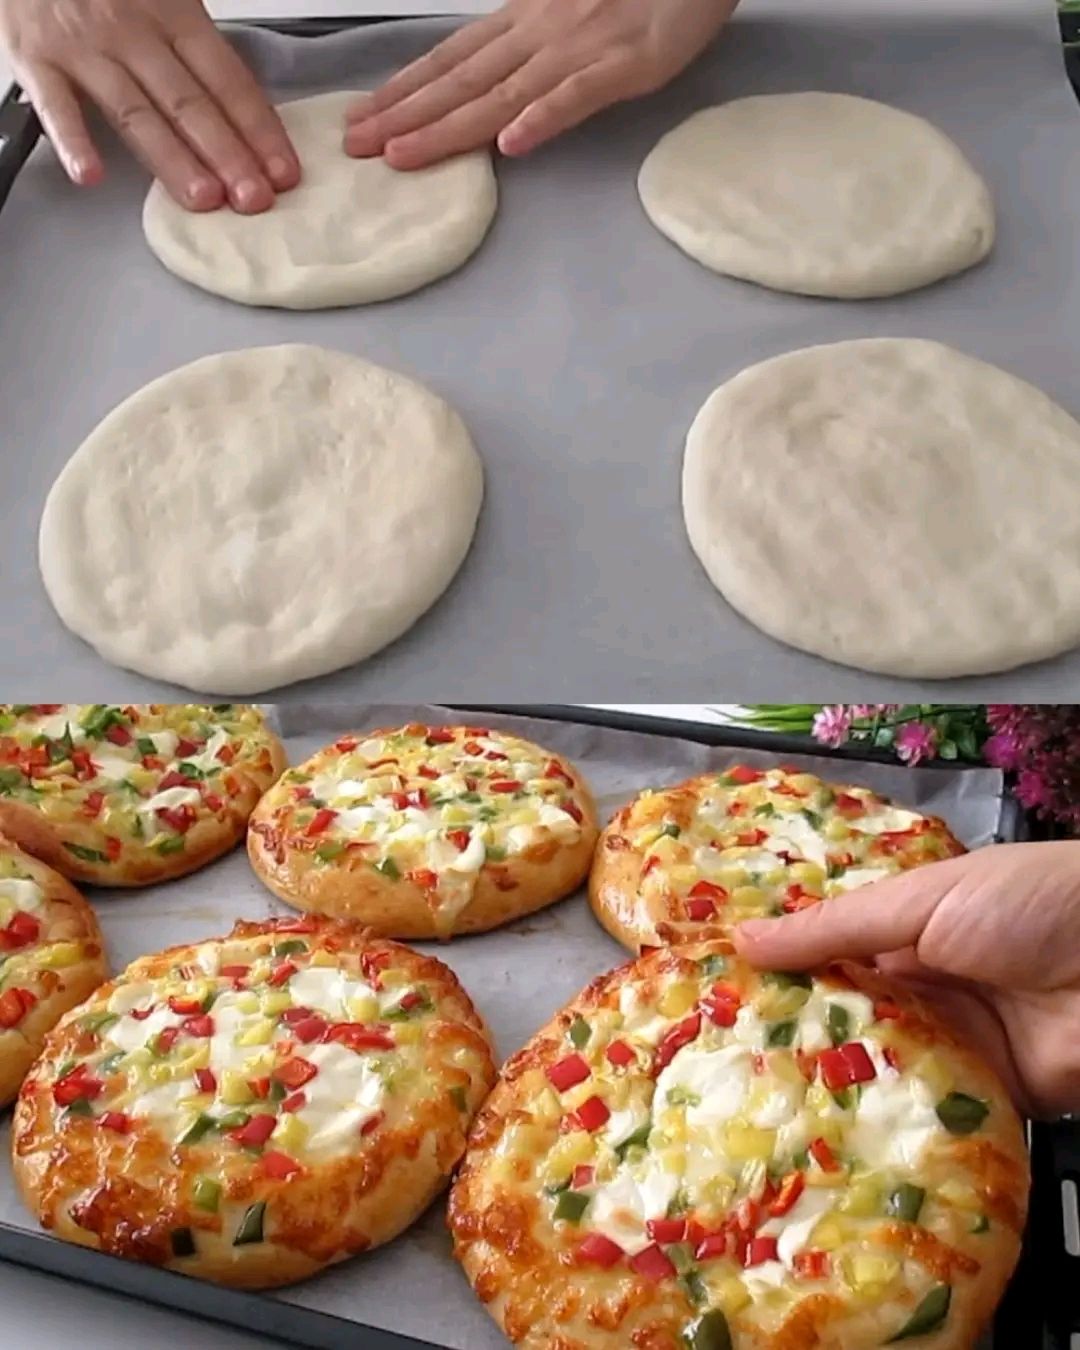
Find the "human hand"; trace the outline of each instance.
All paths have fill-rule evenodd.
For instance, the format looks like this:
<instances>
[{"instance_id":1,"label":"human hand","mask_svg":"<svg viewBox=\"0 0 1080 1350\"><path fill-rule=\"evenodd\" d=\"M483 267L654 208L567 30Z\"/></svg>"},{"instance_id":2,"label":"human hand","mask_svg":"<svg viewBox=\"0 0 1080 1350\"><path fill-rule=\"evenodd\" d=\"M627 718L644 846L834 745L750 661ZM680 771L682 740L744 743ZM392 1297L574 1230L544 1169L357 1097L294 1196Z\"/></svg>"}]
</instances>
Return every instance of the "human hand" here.
<instances>
[{"instance_id":1,"label":"human hand","mask_svg":"<svg viewBox=\"0 0 1080 1350\"><path fill-rule=\"evenodd\" d=\"M217 30L198 0L0 0L0 49L8 53L16 78L29 96L69 178L81 185L97 184L105 172L79 103L82 95L97 105L134 153L180 205L195 211L215 210L227 201L237 212L256 213L271 207L276 193L296 185L301 169L285 130L248 69Z\"/></svg>"},{"instance_id":2,"label":"human hand","mask_svg":"<svg viewBox=\"0 0 1080 1350\"><path fill-rule=\"evenodd\" d=\"M839 958L871 958L882 972L905 980L978 1048L995 1067L1021 1109L1034 1116L1053 1116L1080 1108L1080 841L995 846L894 876L790 916L743 923L736 932L736 949L756 967L807 970Z\"/></svg>"},{"instance_id":3,"label":"human hand","mask_svg":"<svg viewBox=\"0 0 1080 1350\"><path fill-rule=\"evenodd\" d=\"M719 32L739 0L509 0L499 12L465 26L425 56L402 70L380 89L357 100L347 114L346 152L359 158L382 155L396 169L414 169L495 141L504 156L521 156L608 106L657 90L683 70Z\"/></svg>"}]
</instances>

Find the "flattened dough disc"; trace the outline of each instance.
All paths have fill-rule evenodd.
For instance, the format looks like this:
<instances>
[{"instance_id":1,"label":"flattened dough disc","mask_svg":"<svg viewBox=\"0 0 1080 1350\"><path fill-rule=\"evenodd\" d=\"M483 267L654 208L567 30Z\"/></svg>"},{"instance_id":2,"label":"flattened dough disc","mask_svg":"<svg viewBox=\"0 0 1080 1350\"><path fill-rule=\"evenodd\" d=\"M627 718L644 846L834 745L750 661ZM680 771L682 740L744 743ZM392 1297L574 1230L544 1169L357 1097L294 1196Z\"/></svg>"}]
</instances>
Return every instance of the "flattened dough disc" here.
<instances>
[{"instance_id":1,"label":"flattened dough disc","mask_svg":"<svg viewBox=\"0 0 1080 1350\"><path fill-rule=\"evenodd\" d=\"M497 187L489 153L480 150L427 169L406 173L392 170L382 158L357 160L343 152L345 110L355 94L336 92L288 103L278 109L302 162L303 180L295 190L280 195L272 210L257 216L242 216L228 209L194 215L175 204L158 182L151 186L142 220L148 244L166 268L193 285L243 304L298 309L334 308L381 301L411 292L459 268L480 246L496 213Z\"/></svg>"},{"instance_id":2,"label":"flattened dough disc","mask_svg":"<svg viewBox=\"0 0 1080 1350\"><path fill-rule=\"evenodd\" d=\"M930 341L876 339L845 342L797 351L749 368L712 393L689 431L683 469L683 507L691 544L713 582L735 609L768 634L797 648L864 670L906 677L951 677L1007 670L1080 645L1080 424L1037 389L1004 371Z\"/></svg>"},{"instance_id":3,"label":"flattened dough disc","mask_svg":"<svg viewBox=\"0 0 1080 1350\"><path fill-rule=\"evenodd\" d=\"M482 466L461 420L442 400L412 380L354 357L313 347L291 345L210 356L160 378L112 411L69 461L49 493L41 524L38 553L45 586L62 621L112 663L199 691L238 695L259 692L355 664L399 637L441 596L467 554L482 503Z\"/></svg>"},{"instance_id":4,"label":"flattened dough disc","mask_svg":"<svg viewBox=\"0 0 1080 1350\"><path fill-rule=\"evenodd\" d=\"M924 119L871 100L840 94L810 92L750 97L698 112L664 137L646 159L638 177L642 206L658 229L692 257L713 270L782 291L836 298L863 298L890 295L918 288L975 265L991 251L995 231L993 205L986 186L955 144Z\"/></svg>"}]
</instances>

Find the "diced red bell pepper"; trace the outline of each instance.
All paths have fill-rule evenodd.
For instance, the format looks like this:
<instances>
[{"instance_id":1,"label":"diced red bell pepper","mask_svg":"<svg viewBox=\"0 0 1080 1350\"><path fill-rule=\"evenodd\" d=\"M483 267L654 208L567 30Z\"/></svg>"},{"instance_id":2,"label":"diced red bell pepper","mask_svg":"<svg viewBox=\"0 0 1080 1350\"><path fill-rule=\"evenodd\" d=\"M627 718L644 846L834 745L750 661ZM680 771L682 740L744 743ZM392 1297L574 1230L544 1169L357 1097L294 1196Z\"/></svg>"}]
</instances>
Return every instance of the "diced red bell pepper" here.
<instances>
[{"instance_id":1,"label":"diced red bell pepper","mask_svg":"<svg viewBox=\"0 0 1080 1350\"><path fill-rule=\"evenodd\" d=\"M132 1119L124 1113L110 1111L103 1114L98 1121L100 1127L122 1135L128 1134L132 1126Z\"/></svg>"},{"instance_id":2,"label":"diced red bell pepper","mask_svg":"<svg viewBox=\"0 0 1080 1350\"><path fill-rule=\"evenodd\" d=\"M653 1067L654 1075L663 1070L673 1059L680 1049L689 1044L701 1033L701 1012L695 1012L667 1032L658 1045Z\"/></svg>"},{"instance_id":3,"label":"diced red bell pepper","mask_svg":"<svg viewBox=\"0 0 1080 1350\"><path fill-rule=\"evenodd\" d=\"M224 744L215 752L215 759L224 764L228 765L234 762L236 751L232 745Z\"/></svg>"},{"instance_id":4,"label":"diced red bell pepper","mask_svg":"<svg viewBox=\"0 0 1080 1350\"><path fill-rule=\"evenodd\" d=\"M594 1132L604 1126L610 1118L610 1110L600 1097L595 1096L586 1100L576 1111L576 1118L582 1128L590 1132Z\"/></svg>"},{"instance_id":5,"label":"diced red bell pepper","mask_svg":"<svg viewBox=\"0 0 1080 1350\"><path fill-rule=\"evenodd\" d=\"M799 884L793 884L787 888L786 896L781 906L785 913L794 913L812 907L820 902L822 897L807 891Z\"/></svg>"},{"instance_id":6,"label":"diced red bell pepper","mask_svg":"<svg viewBox=\"0 0 1080 1350\"><path fill-rule=\"evenodd\" d=\"M223 800L219 795L203 790L202 795L203 801L206 807L212 812L217 813L221 811L225 804Z\"/></svg>"},{"instance_id":7,"label":"diced red bell pepper","mask_svg":"<svg viewBox=\"0 0 1080 1350\"><path fill-rule=\"evenodd\" d=\"M404 1012L408 1012L424 1003L424 995L416 990L409 990L400 1000L397 1006Z\"/></svg>"},{"instance_id":8,"label":"diced red bell pepper","mask_svg":"<svg viewBox=\"0 0 1080 1350\"><path fill-rule=\"evenodd\" d=\"M273 930L278 933L309 934L315 932L320 921L314 915L306 915L287 919L280 919L272 922Z\"/></svg>"},{"instance_id":9,"label":"diced red bell pepper","mask_svg":"<svg viewBox=\"0 0 1080 1350\"><path fill-rule=\"evenodd\" d=\"M355 737L343 737L334 743L334 748L344 754L349 753L355 749L359 742Z\"/></svg>"},{"instance_id":10,"label":"diced red bell pepper","mask_svg":"<svg viewBox=\"0 0 1080 1350\"><path fill-rule=\"evenodd\" d=\"M62 704L36 704L31 706L33 711L37 716L50 716L60 711L65 706Z\"/></svg>"},{"instance_id":11,"label":"diced red bell pepper","mask_svg":"<svg viewBox=\"0 0 1080 1350\"><path fill-rule=\"evenodd\" d=\"M202 1013L202 1000L189 996L174 995L169 997L167 1001L171 1011L181 1016L190 1016Z\"/></svg>"},{"instance_id":12,"label":"diced red bell pepper","mask_svg":"<svg viewBox=\"0 0 1080 1350\"><path fill-rule=\"evenodd\" d=\"M18 1025L38 1001L36 996L29 990L13 987L0 994L0 1030L10 1029Z\"/></svg>"},{"instance_id":13,"label":"diced red bell pepper","mask_svg":"<svg viewBox=\"0 0 1080 1350\"><path fill-rule=\"evenodd\" d=\"M624 1254L623 1249L607 1237L599 1233L590 1233L579 1245L576 1251L576 1258L579 1262L598 1265L604 1268L610 1268L619 1262Z\"/></svg>"},{"instance_id":14,"label":"diced red bell pepper","mask_svg":"<svg viewBox=\"0 0 1080 1350\"><path fill-rule=\"evenodd\" d=\"M276 1180L288 1180L303 1170L302 1165L283 1153L275 1151L268 1151L262 1155L261 1164L263 1173L270 1178Z\"/></svg>"},{"instance_id":15,"label":"diced red bell pepper","mask_svg":"<svg viewBox=\"0 0 1080 1350\"><path fill-rule=\"evenodd\" d=\"M159 785L159 790L164 790L175 787L186 787L194 785L197 781L175 770L170 770L161 779Z\"/></svg>"},{"instance_id":16,"label":"diced red bell pepper","mask_svg":"<svg viewBox=\"0 0 1080 1350\"><path fill-rule=\"evenodd\" d=\"M671 1261L658 1245L653 1244L635 1255L629 1262L630 1267L635 1273L652 1282L657 1283L665 1279L673 1278L677 1272Z\"/></svg>"},{"instance_id":17,"label":"diced red bell pepper","mask_svg":"<svg viewBox=\"0 0 1080 1350\"><path fill-rule=\"evenodd\" d=\"M778 1245L776 1237L766 1237L760 1236L754 1238L750 1241L744 1263L745 1268L753 1267L778 1258Z\"/></svg>"},{"instance_id":18,"label":"diced red bell pepper","mask_svg":"<svg viewBox=\"0 0 1080 1350\"><path fill-rule=\"evenodd\" d=\"M595 1182L595 1167L582 1164L575 1167L572 1175L571 1184L571 1189L580 1190L589 1187Z\"/></svg>"},{"instance_id":19,"label":"diced red bell pepper","mask_svg":"<svg viewBox=\"0 0 1080 1350\"><path fill-rule=\"evenodd\" d=\"M182 760L186 760L197 753L202 747L202 743L189 738L180 737L178 740L176 751L177 756Z\"/></svg>"},{"instance_id":20,"label":"diced red bell pepper","mask_svg":"<svg viewBox=\"0 0 1080 1350\"><path fill-rule=\"evenodd\" d=\"M338 813L330 808L320 808L315 813L305 830L305 837L315 837L325 832L336 817Z\"/></svg>"},{"instance_id":21,"label":"diced red bell pepper","mask_svg":"<svg viewBox=\"0 0 1080 1350\"><path fill-rule=\"evenodd\" d=\"M286 959L281 961L273 967L267 979L268 984L275 987L283 985L296 973L298 969L294 963Z\"/></svg>"},{"instance_id":22,"label":"diced red bell pepper","mask_svg":"<svg viewBox=\"0 0 1080 1350\"><path fill-rule=\"evenodd\" d=\"M859 1042L849 1042L837 1048L820 1051L819 1058L822 1078L827 1088L834 1092L876 1078L876 1069L864 1045Z\"/></svg>"},{"instance_id":23,"label":"diced red bell pepper","mask_svg":"<svg viewBox=\"0 0 1080 1350\"><path fill-rule=\"evenodd\" d=\"M359 1133L362 1138L368 1136L378 1129L385 1119L385 1112L379 1111L370 1117L361 1125Z\"/></svg>"},{"instance_id":24,"label":"diced red bell pepper","mask_svg":"<svg viewBox=\"0 0 1080 1350\"><path fill-rule=\"evenodd\" d=\"M428 765L420 765L416 771L420 777L430 780L436 780L441 776L438 770Z\"/></svg>"},{"instance_id":25,"label":"diced red bell pepper","mask_svg":"<svg viewBox=\"0 0 1080 1350\"><path fill-rule=\"evenodd\" d=\"M181 1029L185 1034L197 1038L211 1038L214 1033L214 1022L211 1016L204 1014L188 1018L181 1024Z\"/></svg>"},{"instance_id":26,"label":"diced red bell pepper","mask_svg":"<svg viewBox=\"0 0 1080 1350\"><path fill-rule=\"evenodd\" d=\"M316 1016L311 1009L301 1006L294 1006L281 1013L280 1020L283 1024L290 1027Z\"/></svg>"},{"instance_id":27,"label":"diced red bell pepper","mask_svg":"<svg viewBox=\"0 0 1080 1350\"><path fill-rule=\"evenodd\" d=\"M249 972L251 966L240 964L229 964L219 968L219 973L222 977L234 980L245 978Z\"/></svg>"},{"instance_id":28,"label":"diced red bell pepper","mask_svg":"<svg viewBox=\"0 0 1080 1350\"><path fill-rule=\"evenodd\" d=\"M732 1254L733 1248L732 1236L727 1230L705 1234L695 1245L695 1258L700 1261L728 1256Z\"/></svg>"},{"instance_id":29,"label":"diced red bell pepper","mask_svg":"<svg viewBox=\"0 0 1080 1350\"><path fill-rule=\"evenodd\" d=\"M579 824L583 824L583 814L579 805L573 799L568 799L561 804L561 809L569 815Z\"/></svg>"},{"instance_id":30,"label":"diced red bell pepper","mask_svg":"<svg viewBox=\"0 0 1080 1350\"><path fill-rule=\"evenodd\" d=\"M90 819L96 819L100 814L105 804L105 793L99 790L95 790L88 793L81 808L81 814Z\"/></svg>"},{"instance_id":31,"label":"diced red bell pepper","mask_svg":"<svg viewBox=\"0 0 1080 1350\"><path fill-rule=\"evenodd\" d=\"M185 834L195 822L196 814L192 806L188 804L184 804L175 808L163 807L156 808L155 814L178 833Z\"/></svg>"},{"instance_id":32,"label":"diced red bell pepper","mask_svg":"<svg viewBox=\"0 0 1080 1350\"><path fill-rule=\"evenodd\" d=\"M425 890L435 890L438 886L438 876L432 869L413 869L406 873L406 879Z\"/></svg>"},{"instance_id":33,"label":"diced red bell pepper","mask_svg":"<svg viewBox=\"0 0 1080 1350\"><path fill-rule=\"evenodd\" d=\"M558 761L553 759L548 761L543 771L543 777L549 779L553 779L561 781L572 788L574 785L574 780L570 774L566 771Z\"/></svg>"},{"instance_id":34,"label":"diced red bell pepper","mask_svg":"<svg viewBox=\"0 0 1080 1350\"><path fill-rule=\"evenodd\" d=\"M716 1026L727 1027L734 1026L741 1003L739 991L732 985L719 982L714 984L709 995L701 1000L702 1010Z\"/></svg>"},{"instance_id":35,"label":"diced red bell pepper","mask_svg":"<svg viewBox=\"0 0 1080 1350\"><path fill-rule=\"evenodd\" d=\"M768 1213L774 1217L781 1217L787 1214L795 1205L805 1189L805 1175L799 1170L786 1175L782 1180L777 1192L768 1205Z\"/></svg>"},{"instance_id":36,"label":"diced red bell pepper","mask_svg":"<svg viewBox=\"0 0 1080 1350\"><path fill-rule=\"evenodd\" d=\"M899 1020L902 1014L900 1007L893 1001L889 999L880 999L874 1005L874 1016L877 1021Z\"/></svg>"},{"instance_id":37,"label":"diced red bell pepper","mask_svg":"<svg viewBox=\"0 0 1080 1350\"><path fill-rule=\"evenodd\" d=\"M819 1137L811 1142L808 1149L809 1154L823 1171L830 1172L836 1172L840 1170L840 1165L827 1141Z\"/></svg>"},{"instance_id":38,"label":"diced red bell pepper","mask_svg":"<svg viewBox=\"0 0 1080 1350\"><path fill-rule=\"evenodd\" d=\"M747 785L759 781L763 776L763 771L746 765L738 764L725 771L725 776L733 780L740 785Z\"/></svg>"},{"instance_id":39,"label":"diced red bell pepper","mask_svg":"<svg viewBox=\"0 0 1080 1350\"><path fill-rule=\"evenodd\" d=\"M396 1044L390 1032L385 1028L374 1026L368 1027L350 1023L344 1023L330 1027L327 1039L341 1044L357 1052L365 1050L393 1050Z\"/></svg>"},{"instance_id":40,"label":"diced red bell pepper","mask_svg":"<svg viewBox=\"0 0 1080 1350\"><path fill-rule=\"evenodd\" d=\"M759 828L754 828L740 833L736 838L737 845L743 847L756 847L765 841L768 836L767 832Z\"/></svg>"},{"instance_id":41,"label":"diced red bell pepper","mask_svg":"<svg viewBox=\"0 0 1080 1350\"><path fill-rule=\"evenodd\" d=\"M866 804L863 799L850 794L841 792L836 794L833 803L836 809L843 815L849 817L862 815L866 813Z\"/></svg>"},{"instance_id":42,"label":"diced red bell pepper","mask_svg":"<svg viewBox=\"0 0 1080 1350\"><path fill-rule=\"evenodd\" d=\"M685 907L688 918L694 922L704 922L715 916L716 908L712 900L702 898L700 899L687 899Z\"/></svg>"},{"instance_id":43,"label":"diced red bell pepper","mask_svg":"<svg viewBox=\"0 0 1080 1350\"><path fill-rule=\"evenodd\" d=\"M447 744L451 743L455 740L455 736L452 730L445 728L429 728L425 740L430 745Z\"/></svg>"},{"instance_id":44,"label":"diced red bell pepper","mask_svg":"<svg viewBox=\"0 0 1080 1350\"><path fill-rule=\"evenodd\" d=\"M3 940L0 944L0 949L18 950L37 941L40 936L41 924L36 917L24 911L17 911L3 931Z\"/></svg>"},{"instance_id":45,"label":"diced red bell pepper","mask_svg":"<svg viewBox=\"0 0 1080 1350\"><path fill-rule=\"evenodd\" d=\"M686 1236L687 1228L687 1221L685 1217L661 1218L649 1220L646 1225L647 1234L653 1241L662 1244L683 1242Z\"/></svg>"},{"instance_id":46,"label":"diced red bell pepper","mask_svg":"<svg viewBox=\"0 0 1080 1350\"><path fill-rule=\"evenodd\" d=\"M85 1065L80 1065L56 1083L53 1089L54 1100L58 1106L67 1107L80 1100L90 1101L96 1099L104 1089L104 1082L90 1075Z\"/></svg>"},{"instance_id":47,"label":"diced red bell pepper","mask_svg":"<svg viewBox=\"0 0 1080 1350\"><path fill-rule=\"evenodd\" d=\"M610 1063L616 1067L626 1067L636 1062L636 1056L632 1048L625 1041L617 1040L610 1043L606 1049L605 1056Z\"/></svg>"},{"instance_id":48,"label":"diced red bell pepper","mask_svg":"<svg viewBox=\"0 0 1080 1350\"><path fill-rule=\"evenodd\" d=\"M217 1080L213 1071L209 1068L202 1068L196 1070L194 1074L194 1080L199 1091L203 1093L212 1093L216 1091L217 1085Z\"/></svg>"},{"instance_id":49,"label":"diced red bell pepper","mask_svg":"<svg viewBox=\"0 0 1080 1350\"><path fill-rule=\"evenodd\" d=\"M301 1110L307 1103L307 1096L302 1092L297 1092L290 1095L283 1100L281 1104L280 1109L283 1113L290 1114Z\"/></svg>"},{"instance_id":50,"label":"diced red bell pepper","mask_svg":"<svg viewBox=\"0 0 1080 1350\"><path fill-rule=\"evenodd\" d=\"M581 1055L572 1054L547 1067L547 1076L557 1091L564 1092L584 1081L590 1076L590 1068Z\"/></svg>"},{"instance_id":51,"label":"diced red bell pepper","mask_svg":"<svg viewBox=\"0 0 1080 1350\"><path fill-rule=\"evenodd\" d=\"M249 1089L257 1100L266 1100L269 1098L271 1086L271 1080L269 1076L264 1076L247 1081Z\"/></svg>"},{"instance_id":52,"label":"diced red bell pepper","mask_svg":"<svg viewBox=\"0 0 1080 1350\"><path fill-rule=\"evenodd\" d=\"M118 860L122 852L122 843L119 838L112 836L106 836L104 840L106 857L110 861L114 861Z\"/></svg>"},{"instance_id":53,"label":"diced red bell pepper","mask_svg":"<svg viewBox=\"0 0 1080 1350\"><path fill-rule=\"evenodd\" d=\"M318 1074L318 1067L309 1061L301 1058L292 1058L274 1070L273 1077L292 1091L303 1086Z\"/></svg>"},{"instance_id":54,"label":"diced red bell pepper","mask_svg":"<svg viewBox=\"0 0 1080 1350\"><path fill-rule=\"evenodd\" d=\"M455 829L447 832L447 838L461 852L468 848L471 838L471 831L466 829Z\"/></svg>"},{"instance_id":55,"label":"diced red bell pepper","mask_svg":"<svg viewBox=\"0 0 1080 1350\"><path fill-rule=\"evenodd\" d=\"M259 1114L253 1116L244 1126L230 1132L230 1138L243 1147L262 1147L270 1137L276 1126L276 1117L269 1114Z\"/></svg>"},{"instance_id":56,"label":"diced red bell pepper","mask_svg":"<svg viewBox=\"0 0 1080 1350\"><path fill-rule=\"evenodd\" d=\"M730 1223L737 1231L747 1235L753 1234L761 1223L761 1205L751 1197L746 1197L738 1205L730 1217Z\"/></svg>"},{"instance_id":57,"label":"diced red bell pepper","mask_svg":"<svg viewBox=\"0 0 1080 1350\"><path fill-rule=\"evenodd\" d=\"M521 790L523 785L518 781L514 780L496 780L489 784L490 792L498 794L511 794Z\"/></svg>"},{"instance_id":58,"label":"diced red bell pepper","mask_svg":"<svg viewBox=\"0 0 1080 1350\"><path fill-rule=\"evenodd\" d=\"M128 1014L133 1020L139 1021L143 1021L149 1018L152 1014L154 1010L153 1006L141 1009L135 1008L131 1009Z\"/></svg>"},{"instance_id":59,"label":"diced red bell pepper","mask_svg":"<svg viewBox=\"0 0 1080 1350\"><path fill-rule=\"evenodd\" d=\"M658 855L652 854L645 859L641 871L642 878L647 876L660 865L660 859Z\"/></svg>"},{"instance_id":60,"label":"diced red bell pepper","mask_svg":"<svg viewBox=\"0 0 1080 1350\"><path fill-rule=\"evenodd\" d=\"M899 1072L901 1066L899 1055L893 1046L885 1046L882 1050L883 1057L890 1068Z\"/></svg>"},{"instance_id":61,"label":"diced red bell pepper","mask_svg":"<svg viewBox=\"0 0 1080 1350\"><path fill-rule=\"evenodd\" d=\"M366 951L361 954L360 961L361 969L367 982L376 990L381 988L381 973L389 964L391 959L389 951Z\"/></svg>"},{"instance_id":62,"label":"diced red bell pepper","mask_svg":"<svg viewBox=\"0 0 1080 1350\"><path fill-rule=\"evenodd\" d=\"M330 1029L328 1023L322 1018L316 1015L312 1015L292 1024L290 1028L292 1035L303 1044L310 1044L321 1041L326 1038Z\"/></svg>"},{"instance_id":63,"label":"diced red bell pepper","mask_svg":"<svg viewBox=\"0 0 1080 1350\"><path fill-rule=\"evenodd\" d=\"M97 776L97 770L92 761L90 752L84 749L77 749L72 751L70 756L75 773L75 777L80 781L89 781Z\"/></svg>"},{"instance_id":64,"label":"diced red bell pepper","mask_svg":"<svg viewBox=\"0 0 1080 1350\"><path fill-rule=\"evenodd\" d=\"M155 1053L166 1054L172 1049L181 1032L181 1027L167 1027L158 1033L154 1041Z\"/></svg>"},{"instance_id":65,"label":"diced red bell pepper","mask_svg":"<svg viewBox=\"0 0 1080 1350\"><path fill-rule=\"evenodd\" d=\"M828 1277L830 1265L828 1252L816 1250L806 1250L795 1254L792 1265L794 1274L797 1279L813 1280L824 1279Z\"/></svg>"},{"instance_id":66,"label":"diced red bell pepper","mask_svg":"<svg viewBox=\"0 0 1080 1350\"><path fill-rule=\"evenodd\" d=\"M718 906L729 898L729 894L725 888L706 880L700 880L689 890L688 897L695 900L706 899L711 901Z\"/></svg>"}]
</instances>

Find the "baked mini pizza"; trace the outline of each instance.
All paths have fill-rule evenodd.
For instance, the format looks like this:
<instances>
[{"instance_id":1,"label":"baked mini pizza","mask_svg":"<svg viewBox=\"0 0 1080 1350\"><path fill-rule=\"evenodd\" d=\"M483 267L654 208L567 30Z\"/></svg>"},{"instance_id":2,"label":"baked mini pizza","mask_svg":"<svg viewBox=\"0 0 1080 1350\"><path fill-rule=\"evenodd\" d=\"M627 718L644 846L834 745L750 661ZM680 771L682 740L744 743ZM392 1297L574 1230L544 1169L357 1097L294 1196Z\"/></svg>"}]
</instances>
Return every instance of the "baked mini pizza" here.
<instances>
[{"instance_id":1,"label":"baked mini pizza","mask_svg":"<svg viewBox=\"0 0 1080 1350\"><path fill-rule=\"evenodd\" d=\"M247 849L256 872L278 897L303 909L356 918L387 936L420 939L486 930L532 912L571 893L587 875L598 832L593 801L584 780L565 759L514 735L476 727L412 725L344 737L287 773L261 801L250 822Z\"/></svg>"},{"instance_id":2,"label":"baked mini pizza","mask_svg":"<svg viewBox=\"0 0 1080 1350\"><path fill-rule=\"evenodd\" d=\"M654 1350L866 1350L901 1341L930 1350L968 1350L996 1304L1018 1257L1030 1176L1021 1125L997 1078L926 1011L876 975L853 966L810 977L770 977L734 962L723 940L659 949L595 982L510 1060L476 1122L449 1207L456 1254L479 1295L512 1342L538 1350L580 1350L613 1345Z\"/></svg>"},{"instance_id":3,"label":"baked mini pizza","mask_svg":"<svg viewBox=\"0 0 1080 1350\"><path fill-rule=\"evenodd\" d=\"M237 925L230 936L141 958L58 1025L22 1088L14 1121L14 1169L22 1195L45 1228L69 1241L236 1287L284 1285L391 1239L414 1220L444 1185L464 1150L467 1127L495 1077L485 1026L452 973L438 961L374 937L355 925L307 917Z\"/></svg>"},{"instance_id":4,"label":"baked mini pizza","mask_svg":"<svg viewBox=\"0 0 1080 1350\"><path fill-rule=\"evenodd\" d=\"M242 705L4 705L0 705L0 830L71 879L111 886L141 886L189 873L231 849L242 838L250 811L285 766L284 750L256 708Z\"/></svg>"},{"instance_id":5,"label":"baked mini pizza","mask_svg":"<svg viewBox=\"0 0 1080 1350\"><path fill-rule=\"evenodd\" d=\"M95 916L84 898L59 874L0 835L0 1109L13 1100L26 1073L39 1054L47 1034L65 1012L84 1001L107 977L102 938Z\"/></svg>"},{"instance_id":6,"label":"baked mini pizza","mask_svg":"<svg viewBox=\"0 0 1080 1350\"><path fill-rule=\"evenodd\" d=\"M904 870L965 852L943 821L898 806L868 789L827 783L811 774L776 768L766 770L737 765L663 789L644 792L617 813L602 834L590 878L590 901L599 920L611 934L631 949L723 934L742 920L791 912Z\"/></svg>"}]
</instances>

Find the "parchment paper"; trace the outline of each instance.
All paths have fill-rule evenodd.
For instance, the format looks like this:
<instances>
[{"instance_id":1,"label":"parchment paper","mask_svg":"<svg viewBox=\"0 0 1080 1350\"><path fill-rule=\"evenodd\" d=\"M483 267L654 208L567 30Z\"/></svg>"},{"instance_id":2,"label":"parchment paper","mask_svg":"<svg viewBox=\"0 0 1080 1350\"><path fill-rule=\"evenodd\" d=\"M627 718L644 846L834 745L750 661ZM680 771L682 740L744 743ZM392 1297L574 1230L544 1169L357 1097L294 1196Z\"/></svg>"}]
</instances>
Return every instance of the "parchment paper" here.
<instances>
[{"instance_id":1,"label":"parchment paper","mask_svg":"<svg viewBox=\"0 0 1080 1350\"><path fill-rule=\"evenodd\" d=\"M0 219L0 682L5 697L172 698L180 692L111 668L62 628L45 598L36 567L36 531L46 491L69 456L108 409L156 376L210 352L297 340L360 354L420 378L452 402L468 422L487 467L487 500L474 549L448 596L403 639L370 662L279 697L449 697L464 701L624 701L795 700L816 689L834 700L865 697L868 678L779 646L735 615L712 588L686 542L678 497L684 435L708 393L747 364L805 345L863 335L937 338L1019 373L1080 414L1075 375L1080 289L1075 232L1080 218L1080 113L1065 77L1053 6L1036 0L999 0L974 18L970 5L909 6L868 0L751 0L711 55L659 96L614 110L526 161L500 163L501 213L483 249L462 272L418 294L376 307L304 315L245 309L194 290L164 272L145 247L139 220L145 180L122 153L110 155L108 183L91 193L72 190L44 147L25 168ZM661 134L700 106L740 95L811 87L866 94L925 115L956 139L990 181L999 211L999 244L987 266L911 296L860 304L787 297L712 275L686 258L647 223L634 187L639 163ZM442 20L392 24L318 41L261 35L240 45L282 97L338 85L369 86L448 31ZM932 683L872 678L875 695L902 701L950 698L1061 700L1080 686L1080 653L1003 677Z\"/></svg>"},{"instance_id":2,"label":"parchment paper","mask_svg":"<svg viewBox=\"0 0 1080 1350\"><path fill-rule=\"evenodd\" d=\"M453 967L493 1031L500 1060L508 1056L595 976L627 960L627 953L596 924L583 893L502 930L441 945L419 944ZM496 1350L505 1343L485 1314L452 1259L440 1199L422 1221L390 1245L274 1297L460 1350ZM113 971L146 952L225 933L237 918L256 918L290 911L265 892L241 850L190 878L138 892L95 890L89 895L102 921ZM664 785L730 762L775 763L775 758L759 752L716 750L680 740L540 720L469 714L463 720L516 730L574 759L593 788L603 822L643 787ZM990 844L999 828L1002 775L992 769L937 770L841 763L823 757L783 755L783 762L799 762L829 778L866 785L943 818L970 848ZM427 707L302 704L274 710L293 764L344 732L412 721L445 722L448 711ZM0 1221L33 1227L18 1199L5 1160L0 1163ZM8 1128L0 1130L0 1160L9 1156Z\"/></svg>"}]
</instances>

